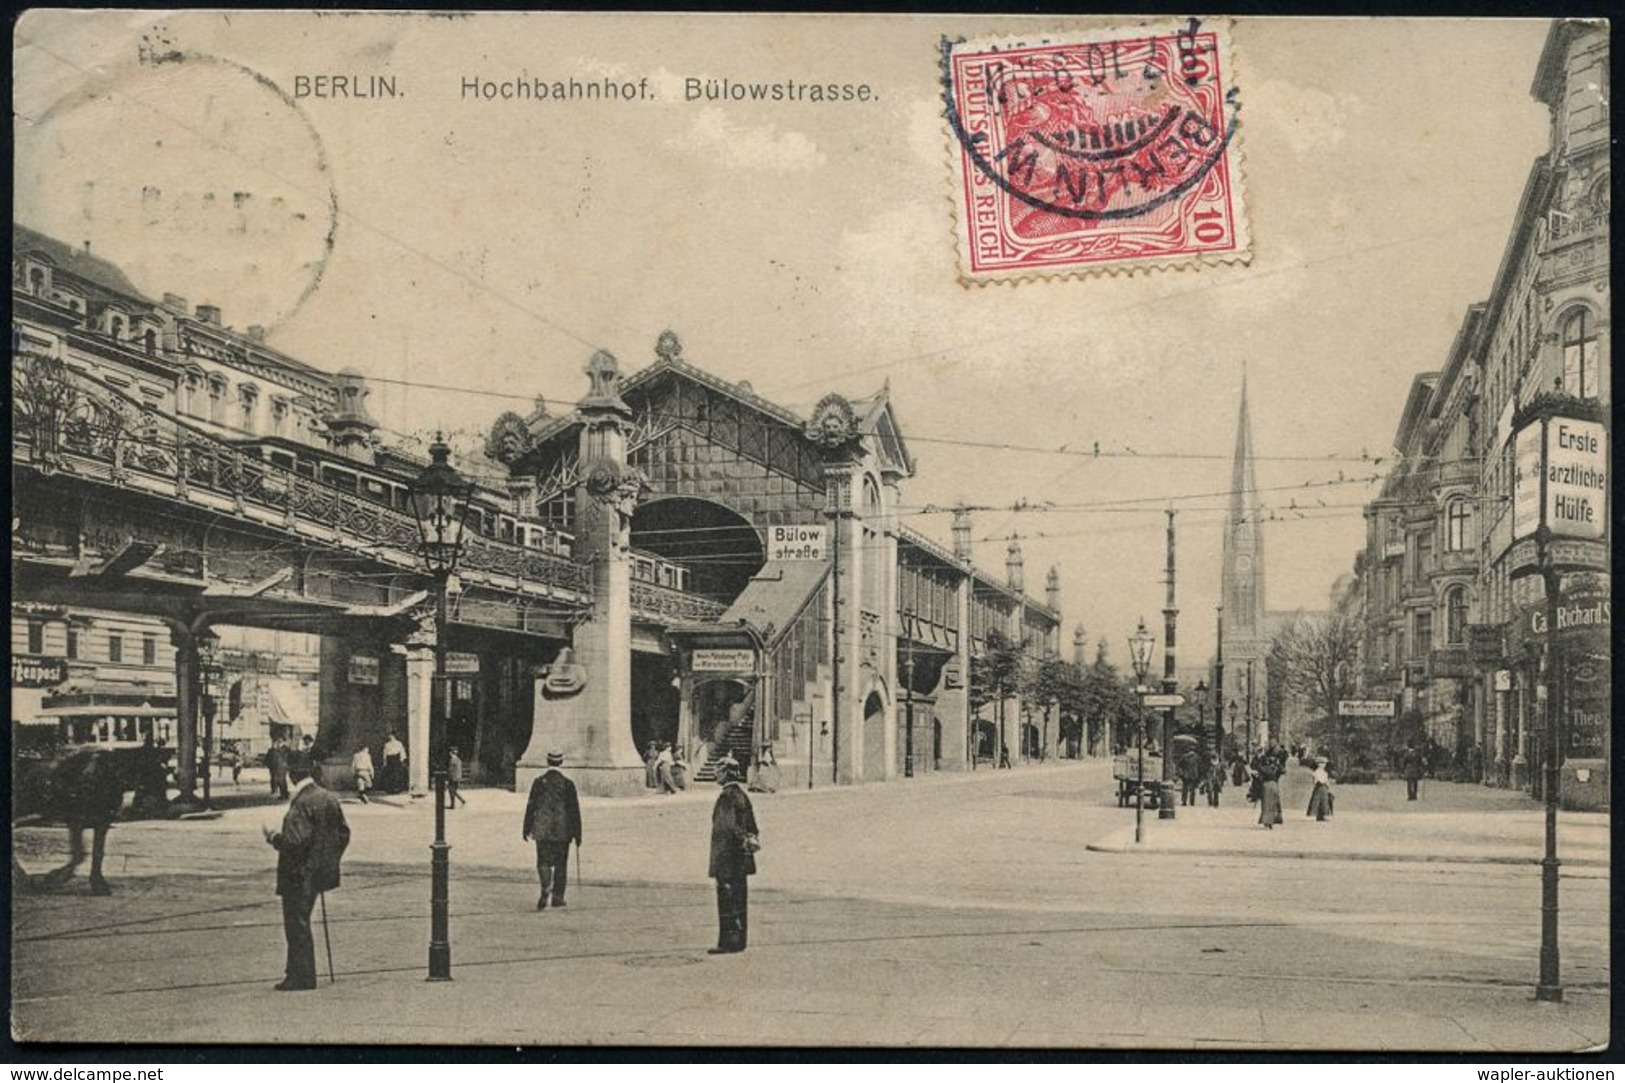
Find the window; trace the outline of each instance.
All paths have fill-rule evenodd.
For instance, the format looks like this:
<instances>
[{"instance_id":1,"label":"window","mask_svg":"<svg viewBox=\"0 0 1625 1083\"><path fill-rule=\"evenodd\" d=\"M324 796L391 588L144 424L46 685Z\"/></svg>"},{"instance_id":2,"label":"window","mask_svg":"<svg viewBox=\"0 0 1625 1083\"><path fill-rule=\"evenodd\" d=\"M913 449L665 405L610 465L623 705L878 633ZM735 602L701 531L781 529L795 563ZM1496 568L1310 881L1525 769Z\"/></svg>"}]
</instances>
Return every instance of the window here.
<instances>
[{"instance_id":1,"label":"window","mask_svg":"<svg viewBox=\"0 0 1625 1083\"><path fill-rule=\"evenodd\" d=\"M239 387L238 394L239 406L241 415L239 427L251 430L257 405L259 392L257 387L253 384L244 384Z\"/></svg>"},{"instance_id":2,"label":"window","mask_svg":"<svg viewBox=\"0 0 1625 1083\"><path fill-rule=\"evenodd\" d=\"M1470 528L1471 505L1466 498L1458 498L1451 501L1446 507L1446 552L1460 552L1469 549L1473 544Z\"/></svg>"},{"instance_id":3,"label":"window","mask_svg":"<svg viewBox=\"0 0 1625 1083\"><path fill-rule=\"evenodd\" d=\"M1416 536L1416 540L1414 550L1415 564L1413 568L1413 581L1421 581L1427 576L1433 565L1433 537L1431 533L1424 533Z\"/></svg>"},{"instance_id":4,"label":"window","mask_svg":"<svg viewBox=\"0 0 1625 1083\"><path fill-rule=\"evenodd\" d=\"M1447 636L1447 645L1460 646L1465 644L1468 615L1466 588L1459 586L1450 590L1446 596Z\"/></svg>"},{"instance_id":5,"label":"window","mask_svg":"<svg viewBox=\"0 0 1625 1083\"><path fill-rule=\"evenodd\" d=\"M1425 658L1432 650L1432 612L1420 611L1414 615L1413 658Z\"/></svg>"},{"instance_id":6,"label":"window","mask_svg":"<svg viewBox=\"0 0 1625 1083\"><path fill-rule=\"evenodd\" d=\"M109 635L108 644L108 661L114 663L122 663L122 652L123 643L121 634L114 633Z\"/></svg>"},{"instance_id":7,"label":"window","mask_svg":"<svg viewBox=\"0 0 1625 1083\"><path fill-rule=\"evenodd\" d=\"M1588 310L1581 308L1565 320L1562 333L1563 351L1563 367L1562 386L1565 391L1581 398L1593 399L1598 397L1598 346L1595 329Z\"/></svg>"},{"instance_id":8,"label":"window","mask_svg":"<svg viewBox=\"0 0 1625 1083\"><path fill-rule=\"evenodd\" d=\"M142 335L145 353L150 356L158 353L158 336L156 331L149 328Z\"/></svg>"},{"instance_id":9,"label":"window","mask_svg":"<svg viewBox=\"0 0 1625 1083\"><path fill-rule=\"evenodd\" d=\"M226 404L227 380L222 376L215 374L208 378L210 405L209 420L219 424L226 424Z\"/></svg>"},{"instance_id":10,"label":"window","mask_svg":"<svg viewBox=\"0 0 1625 1083\"><path fill-rule=\"evenodd\" d=\"M78 630L70 625L66 631L66 657L71 660L79 658L79 635Z\"/></svg>"},{"instance_id":11,"label":"window","mask_svg":"<svg viewBox=\"0 0 1625 1083\"><path fill-rule=\"evenodd\" d=\"M156 664L157 645L155 636L151 634L144 634L142 648L142 664L148 666L152 666Z\"/></svg>"},{"instance_id":12,"label":"window","mask_svg":"<svg viewBox=\"0 0 1625 1083\"><path fill-rule=\"evenodd\" d=\"M30 654L44 654L44 626L41 622L29 621L27 628L27 649Z\"/></svg>"}]
</instances>

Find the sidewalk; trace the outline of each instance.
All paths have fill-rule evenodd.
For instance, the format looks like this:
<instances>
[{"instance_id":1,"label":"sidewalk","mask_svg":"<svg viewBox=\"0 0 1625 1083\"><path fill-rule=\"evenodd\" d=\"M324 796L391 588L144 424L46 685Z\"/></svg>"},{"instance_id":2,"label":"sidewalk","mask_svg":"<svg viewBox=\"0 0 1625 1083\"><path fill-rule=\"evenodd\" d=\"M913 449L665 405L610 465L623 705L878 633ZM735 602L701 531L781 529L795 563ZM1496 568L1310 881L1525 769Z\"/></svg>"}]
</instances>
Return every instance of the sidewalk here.
<instances>
[{"instance_id":1,"label":"sidewalk","mask_svg":"<svg viewBox=\"0 0 1625 1083\"><path fill-rule=\"evenodd\" d=\"M1305 816L1309 784L1290 775L1283 782L1283 823L1269 830L1257 824L1257 806L1246 802L1240 790L1226 789L1220 809L1200 805L1178 808L1175 820L1158 820L1156 810L1145 810L1143 843L1134 843L1133 809L1125 810L1125 825L1088 842L1087 849L1101 853L1518 865L1538 864L1544 855L1544 811L1531 801L1463 784L1431 783L1432 802L1406 802L1403 782L1389 781L1370 786L1336 786L1336 813L1323 823ZM1604 813L1564 813L1558 817L1558 855L1564 869L1608 869L1610 862L1609 816Z\"/></svg>"}]
</instances>

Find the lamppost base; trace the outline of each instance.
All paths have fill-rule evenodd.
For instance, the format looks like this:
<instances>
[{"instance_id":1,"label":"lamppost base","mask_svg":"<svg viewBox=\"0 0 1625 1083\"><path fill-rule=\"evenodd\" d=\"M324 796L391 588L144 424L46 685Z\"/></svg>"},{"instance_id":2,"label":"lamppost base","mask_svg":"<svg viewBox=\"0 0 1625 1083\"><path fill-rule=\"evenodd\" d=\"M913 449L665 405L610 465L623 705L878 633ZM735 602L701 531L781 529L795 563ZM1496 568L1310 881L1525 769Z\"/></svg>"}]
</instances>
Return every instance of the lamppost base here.
<instances>
[{"instance_id":1,"label":"lamppost base","mask_svg":"<svg viewBox=\"0 0 1625 1083\"><path fill-rule=\"evenodd\" d=\"M1558 1003L1563 1002L1564 996L1563 986L1537 985L1535 995L1536 1001Z\"/></svg>"},{"instance_id":2,"label":"lamppost base","mask_svg":"<svg viewBox=\"0 0 1625 1083\"><path fill-rule=\"evenodd\" d=\"M1169 820L1176 819L1176 787L1171 783L1164 781L1160 787L1158 820Z\"/></svg>"}]
</instances>

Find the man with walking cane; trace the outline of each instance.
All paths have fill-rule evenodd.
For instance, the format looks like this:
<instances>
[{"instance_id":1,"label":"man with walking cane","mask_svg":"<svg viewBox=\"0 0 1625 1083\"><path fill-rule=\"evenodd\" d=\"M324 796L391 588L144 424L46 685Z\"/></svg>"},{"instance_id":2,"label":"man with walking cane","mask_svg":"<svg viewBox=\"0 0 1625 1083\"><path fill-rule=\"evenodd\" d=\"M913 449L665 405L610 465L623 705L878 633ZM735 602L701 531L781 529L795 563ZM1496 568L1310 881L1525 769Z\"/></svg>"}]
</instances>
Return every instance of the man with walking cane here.
<instances>
[{"instance_id":1,"label":"man with walking cane","mask_svg":"<svg viewBox=\"0 0 1625 1083\"><path fill-rule=\"evenodd\" d=\"M281 897L287 953L284 979L274 987L279 991L311 990L318 985L310 916L318 897L322 898L325 933L325 892L340 885L340 860L352 836L337 797L313 781L309 760L301 754L290 755L287 772L293 783L292 796L279 832L263 827L265 840L278 851L276 894ZM331 949L329 941L329 965L331 977Z\"/></svg>"},{"instance_id":2,"label":"man with walking cane","mask_svg":"<svg viewBox=\"0 0 1625 1083\"><path fill-rule=\"evenodd\" d=\"M570 842L576 843L579 874L579 850L582 838L581 816L576 788L573 782L559 770L563 762L562 752L549 752L546 758L547 768L531 785L521 836L527 841L534 839L540 890L536 910L546 910L550 904L556 908L564 907Z\"/></svg>"}]
</instances>

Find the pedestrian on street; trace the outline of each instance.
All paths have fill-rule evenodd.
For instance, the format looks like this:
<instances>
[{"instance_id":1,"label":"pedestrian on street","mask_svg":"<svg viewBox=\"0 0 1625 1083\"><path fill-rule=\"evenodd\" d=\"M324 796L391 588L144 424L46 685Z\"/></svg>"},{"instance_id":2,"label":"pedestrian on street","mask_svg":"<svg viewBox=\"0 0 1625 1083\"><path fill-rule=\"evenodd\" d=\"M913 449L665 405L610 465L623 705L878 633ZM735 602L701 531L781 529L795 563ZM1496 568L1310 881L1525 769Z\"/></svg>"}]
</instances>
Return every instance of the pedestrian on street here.
<instances>
[{"instance_id":1,"label":"pedestrian on street","mask_svg":"<svg viewBox=\"0 0 1625 1083\"><path fill-rule=\"evenodd\" d=\"M407 788L407 755L405 747L399 740L394 733L390 731L382 748L383 766L382 775L379 780L379 788L385 792L392 793L404 792Z\"/></svg>"},{"instance_id":2,"label":"pedestrian on street","mask_svg":"<svg viewBox=\"0 0 1625 1083\"><path fill-rule=\"evenodd\" d=\"M1314 783L1306 814L1313 817L1317 822L1324 822L1332 813L1332 795L1329 783L1329 775L1324 761L1311 760Z\"/></svg>"},{"instance_id":3,"label":"pedestrian on street","mask_svg":"<svg viewBox=\"0 0 1625 1083\"><path fill-rule=\"evenodd\" d=\"M1425 757L1421 749L1417 745L1413 744L1408 747L1403 760L1403 773L1407 788L1407 801L1418 801L1418 785L1425 772Z\"/></svg>"},{"instance_id":4,"label":"pedestrian on street","mask_svg":"<svg viewBox=\"0 0 1625 1083\"><path fill-rule=\"evenodd\" d=\"M709 876L716 880L719 935L717 944L709 954L726 954L744 952L747 942L748 918L748 877L756 873L755 853L760 849L759 834L751 802L742 783L744 769L730 756L725 756L718 765L718 776L722 789L713 808L710 851Z\"/></svg>"},{"instance_id":5,"label":"pedestrian on street","mask_svg":"<svg viewBox=\"0 0 1625 1083\"><path fill-rule=\"evenodd\" d=\"M1248 784L1250 780L1250 774L1245 757L1238 753L1232 753L1231 784L1238 788Z\"/></svg>"},{"instance_id":6,"label":"pedestrian on street","mask_svg":"<svg viewBox=\"0 0 1625 1083\"><path fill-rule=\"evenodd\" d=\"M240 746L234 746L230 755L230 766L234 788L239 785L242 771L244 767L244 757Z\"/></svg>"},{"instance_id":7,"label":"pedestrian on street","mask_svg":"<svg viewBox=\"0 0 1625 1083\"><path fill-rule=\"evenodd\" d=\"M285 978L274 987L279 991L311 990L318 984L310 918L317 896L340 885L340 861L352 835L337 797L316 783L310 774L309 760L297 755L289 760L288 773L294 782L293 795L279 831L262 828L266 841L278 851L276 892L281 898L286 946Z\"/></svg>"},{"instance_id":8,"label":"pedestrian on street","mask_svg":"<svg viewBox=\"0 0 1625 1083\"><path fill-rule=\"evenodd\" d=\"M662 795L669 795L677 791L673 774L673 768L674 760L670 745L666 742L660 742L657 749L655 765L657 788Z\"/></svg>"},{"instance_id":9,"label":"pedestrian on street","mask_svg":"<svg viewBox=\"0 0 1625 1083\"><path fill-rule=\"evenodd\" d=\"M1011 763L1007 745L1001 742L998 766L1000 768L1011 768Z\"/></svg>"},{"instance_id":10,"label":"pedestrian on street","mask_svg":"<svg viewBox=\"0 0 1625 1083\"><path fill-rule=\"evenodd\" d=\"M357 793L361 803L370 803L367 794L374 784L375 769L369 748L363 744L352 756L352 766Z\"/></svg>"},{"instance_id":11,"label":"pedestrian on street","mask_svg":"<svg viewBox=\"0 0 1625 1083\"><path fill-rule=\"evenodd\" d=\"M1216 808L1220 806L1220 796L1226 780L1226 772L1219 753L1215 752L1210 754L1206 780L1207 798L1209 807Z\"/></svg>"},{"instance_id":12,"label":"pedestrian on street","mask_svg":"<svg viewBox=\"0 0 1625 1083\"><path fill-rule=\"evenodd\" d=\"M659 757L659 743L652 740L648 743L644 756L644 762L646 773L645 779L646 787L650 789L659 789L657 761Z\"/></svg>"},{"instance_id":13,"label":"pedestrian on street","mask_svg":"<svg viewBox=\"0 0 1625 1083\"><path fill-rule=\"evenodd\" d=\"M688 778L688 767L681 746L673 746L672 778L677 790L686 790Z\"/></svg>"},{"instance_id":14,"label":"pedestrian on street","mask_svg":"<svg viewBox=\"0 0 1625 1083\"><path fill-rule=\"evenodd\" d=\"M1177 764L1177 772L1181 785L1181 797L1180 802L1182 806L1195 806L1197 790L1202 778L1202 771L1199 758L1195 748L1186 750L1180 757Z\"/></svg>"},{"instance_id":15,"label":"pedestrian on street","mask_svg":"<svg viewBox=\"0 0 1625 1083\"><path fill-rule=\"evenodd\" d=\"M556 908L565 907L569 850L572 840L579 849L582 839L581 813L575 784L560 770L564 759L562 752L547 753L545 771L534 780L530 791L521 836L528 841L534 839L540 893L535 909L544 911L550 903Z\"/></svg>"},{"instance_id":16,"label":"pedestrian on street","mask_svg":"<svg viewBox=\"0 0 1625 1083\"><path fill-rule=\"evenodd\" d=\"M466 799L462 798L459 791L460 785L463 779L463 764L457 748L452 746L448 751L446 781L448 809L455 809L459 804L466 805Z\"/></svg>"},{"instance_id":17,"label":"pedestrian on street","mask_svg":"<svg viewBox=\"0 0 1625 1083\"><path fill-rule=\"evenodd\" d=\"M285 739L277 738L272 744L266 755L266 762L269 772L271 792L273 796L283 799L289 798L288 774L289 750Z\"/></svg>"},{"instance_id":18,"label":"pedestrian on street","mask_svg":"<svg viewBox=\"0 0 1625 1083\"><path fill-rule=\"evenodd\" d=\"M1255 774L1255 781L1258 787L1259 823L1269 829L1283 821L1279 781L1282 772L1279 759L1271 753L1260 756Z\"/></svg>"},{"instance_id":19,"label":"pedestrian on street","mask_svg":"<svg viewBox=\"0 0 1625 1083\"><path fill-rule=\"evenodd\" d=\"M780 781L780 772L771 743L764 743L760 750L753 775L747 787L750 792L775 793Z\"/></svg>"}]
</instances>

